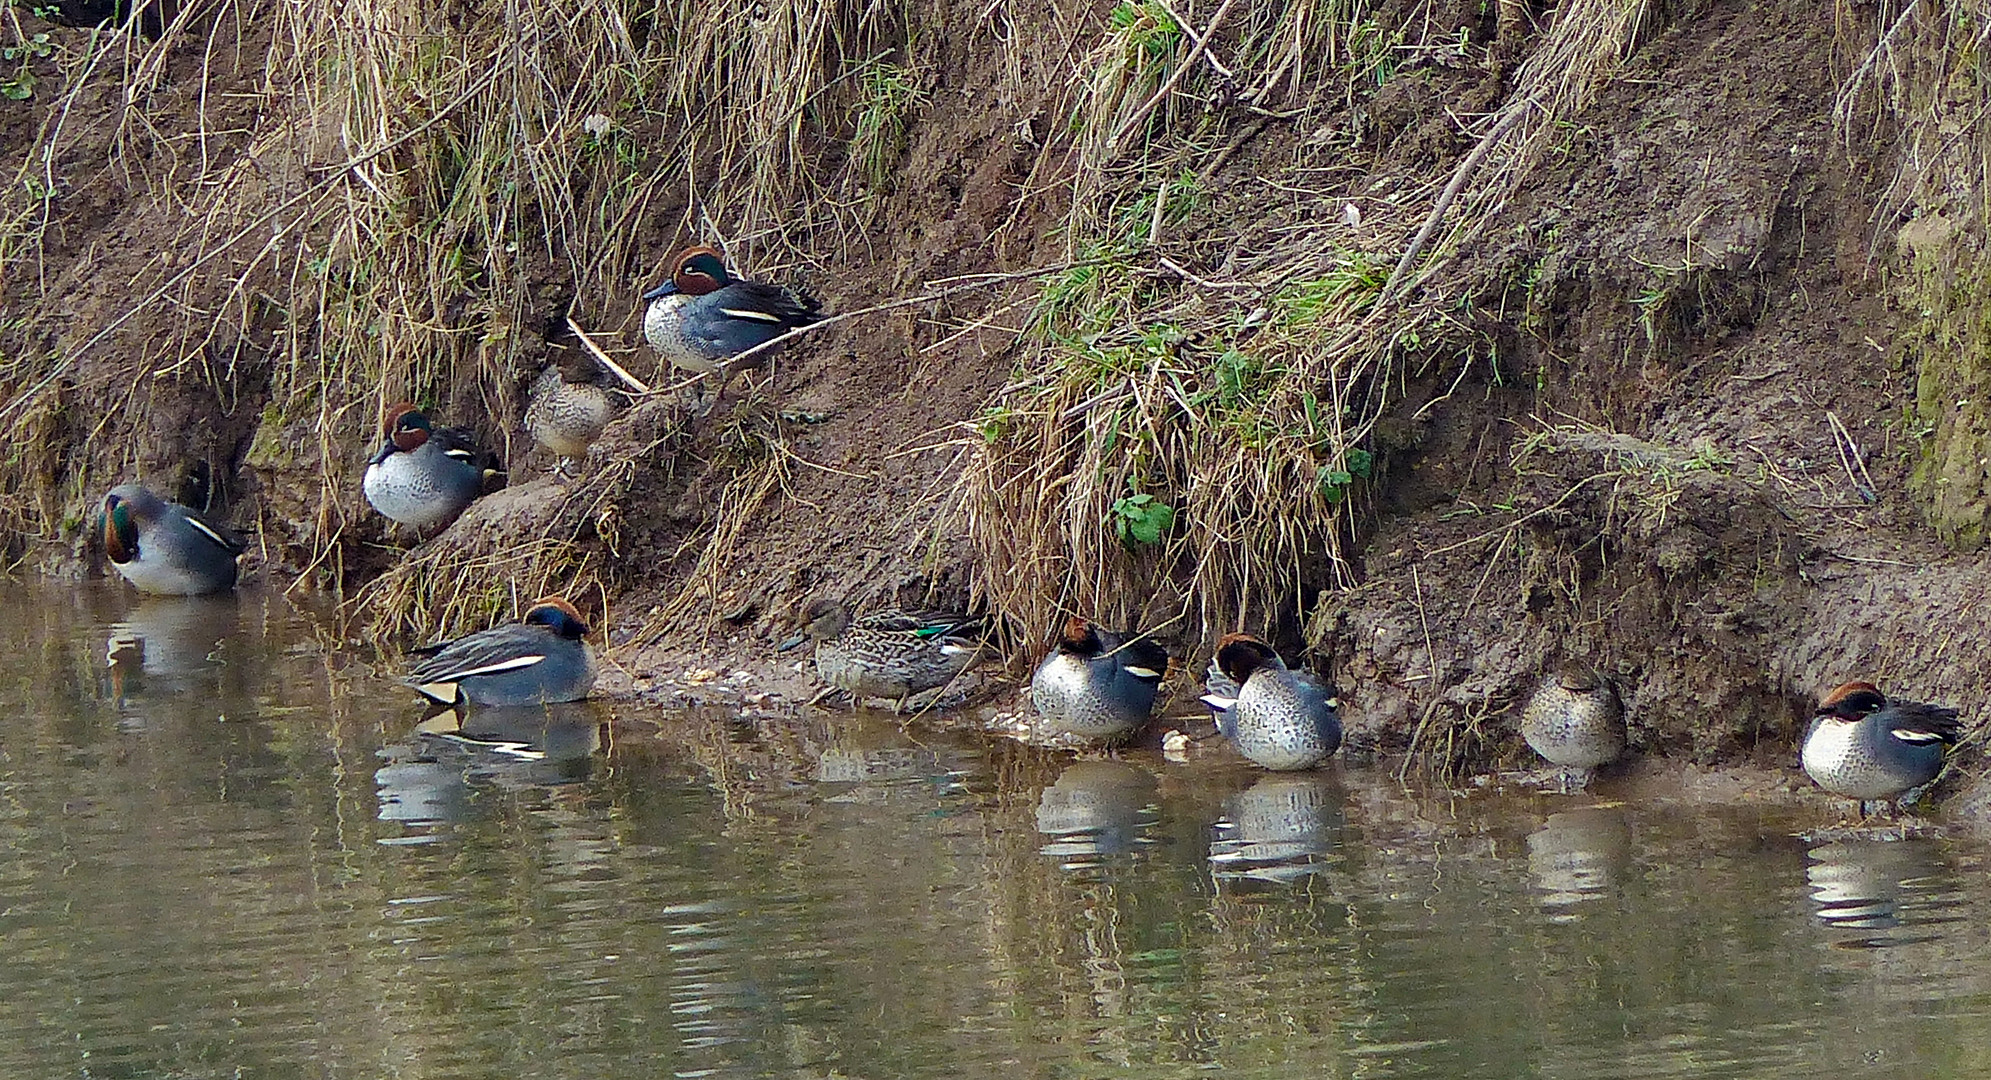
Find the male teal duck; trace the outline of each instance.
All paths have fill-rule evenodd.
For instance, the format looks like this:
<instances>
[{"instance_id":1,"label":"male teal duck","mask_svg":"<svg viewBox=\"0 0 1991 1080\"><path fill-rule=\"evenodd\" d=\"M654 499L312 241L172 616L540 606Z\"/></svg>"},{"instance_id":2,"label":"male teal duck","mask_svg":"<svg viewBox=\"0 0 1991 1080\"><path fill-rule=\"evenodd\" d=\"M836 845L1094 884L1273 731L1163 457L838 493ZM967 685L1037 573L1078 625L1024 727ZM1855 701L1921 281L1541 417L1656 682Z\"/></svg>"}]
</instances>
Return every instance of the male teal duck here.
<instances>
[{"instance_id":1,"label":"male teal duck","mask_svg":"<svg viewBox=\"0 0 1991 1080\"><path fill-rule=\"evenodd\" d=\"M671 275L664 283L642 294L645 301L644 335L653 347L676 368L701 373L717 370L730 358L822 318L819 300L805 292L771 284L735 279L728 274L721 253L709 247L693 247L681 253L673 263Z\"/></svg>"},{"instance_id":2,"label":"male teal duck","mask_svg":"<svg viewBox=\"0 0 1991 1080\"><path fill-rule=\"evenodd\" d=\"M368 464L363 479L363 492L369 504L389 519L421 529L443 526L454 520L481 492L489 471L481 462L468 434L454 428L436 427L413 403L401 402L387 408L383 422L385 442Z\"/></svg>"},{"instance_id":3,"label":"male teal duck","mask_svg":"<svg viewBox=\"0 0 1991 1080\"><path fill-rule=\"evenodd\" d=\"M1215 711L1220 731L1246 758L1267 769L1283 771L1313 768L1335 752L1343 738L1334 688L1309 672L1290 670L1272 647L1257 637L1236 632L1220 639L1213 666L1225 679L1206 686L1204 700Z\"/></svg>"},{"instance_id":4,"label":"male teal duck","mask_svg":"<svg viewBox=\"0 0 1991 1080\"><path fill-rule=\"evenodd\" d=\"M1584 786L1593 770L1618 760L1627 748L1627 732L1622 704L1609 679L1591 665L1578 659L1563 662L1552 676L1543 679L1522 710L1521 731L1528 745L1561 771L1563 789Z\"/></svg>"},{"instance_id":5,"label":"male teal duck","mask_svg":"<svg viewBox=\"0 0 1991 1080\"><path fill-rule=\"evenodd\" d=\"M1889 699L1872 682L1856 681L1837 686L1820 702L1802 745L1801 762L1806 773L1824 790L1859 801L1862 816L1867 816L1869 801L1890 801L1929 782L1940 772L1946 748L1956 742L1960 733L1958 710L1931 704Z\"/></svg>"},{"instance_id":6,"label":"male teal duck","mask_svg":"<svg viewBox=\"0 0 1991 1080\"><path fill-rule=\"evenodd\" d=\"M839 600L822 598L810 602L799 614L800 631L777 646L778 652L786 652L809 640L815 641L814 663L823 682L852 696L853 704L865 697L893 698L897 710L914 694L946 685L979 659L982 649L983 620L952 613L877 612L854 620L848 606Z\"/></svg>"},{"instance_id":7,"label":"male teal duck","mask_svg":"<svg viewBox=\"0 0 1991 1080\"><path fill-rule=\"evenodd\" d=\"M1036 711L1061 730L1087 739L1108 740L1127 736L1148 722L1168 661L1166 649L1139 635L1128 637L1100 627L1077 615L1067 620L1055 646L1034 671L1030 698Z\"/></svg>"},{"instance_id":8,"label":"male teal duck","mask_svg":"<svg viewBox=\"0 0 1991 1080\"><path fill-rule=\"evenodd\" d=\"M503 625L412 651L425 659L412 667L406 681L425 697L445 706L464 704L506 707L577 701L586 698L599 672L594 655L584 639L591 629L576 609L562 597L553 596L534 601L520 623Z\"/></svg>"},{"instance_id":9,"label":"male teal duck","mask_svg":"<svg viewBox=\"0 0 1991 1080\"><path fill-rule=\"evenodd\" d=\"M140 484L126 484L113 488L103 499L96 525L106 555L120 575L143 592L165 595L196 595L232 589L238 579L237 559L244 549L241 542L188 506L167 501Z\"/></svg>"}]
</instances>

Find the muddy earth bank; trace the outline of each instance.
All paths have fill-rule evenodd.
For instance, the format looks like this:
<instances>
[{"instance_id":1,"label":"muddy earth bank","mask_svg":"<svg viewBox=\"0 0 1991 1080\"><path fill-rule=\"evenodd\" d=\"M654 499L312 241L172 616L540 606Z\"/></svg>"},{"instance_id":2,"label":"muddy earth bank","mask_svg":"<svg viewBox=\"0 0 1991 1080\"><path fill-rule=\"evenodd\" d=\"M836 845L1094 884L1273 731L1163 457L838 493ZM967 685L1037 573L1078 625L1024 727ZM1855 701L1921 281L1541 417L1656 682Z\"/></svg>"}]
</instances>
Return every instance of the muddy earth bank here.
<instances>
[{"instance_id":1,"label":"muddy earth bank","mask_svg":"<svg viewBox=\"0 0 1991 1080\"><path fill-rule=\"evenodd\" d=\"M1635 753L1700 766L1754 765L1788 778L1812 698L1850 677L1960 707L1980 725L1986 562L1946 507L1978 505L1929 469L1950 397L1930 386L1928 312L1904 303L1902 264L1940 243L1893 192L1904 124L1882 115L1851 124L1836 112L1886 19L1787 0L1653 4L1629 56L1450 262L1467 349L1410 348L1369 440L1375 469L1351 499L1338 566L1309 566L1289 605L1249 614L1338 682L1354 755L1404 756L1446 772L1527 766L1513 707L1563 657L1585 657L1615 676L1628 708ZM799 601L826 592L866 605L977 602L991 573L964 538L961 479L991 399L1018 376L1036 282L1024 278L827 327L734 381L710 416L662 394L625 412L574 479L518 430L526 386L574 343L560 328L569 315L656 386L674 381L641 343L638 293L676 247L752 218L738 203L690 201L666 147L698 133L655 111L613 117L660 177L608 247L586 251L524 225L503 280L468 272L427 300L437 354L341 368L325 345L363 268L340 247L337 215L312 220L325 265L213 243L203 185L228 180L237 225L266 230L346 156L333 117L281 80L282 25L253 5L193 15L127 49L152 65L141 106L123 104L117 83L60 66L87 51L92 31L12 13L57 53L23 60L40 89L0 107L0 142L61 192L0 286L16 462L0 510L12 558L46 573L97 573L81 524L97 491L130 474L173 488L193 473L211 477L215 507L254 536L250 561L268 587L322 590L349 605L355 635L392 642L466 628L534 592L565 589L607 624L611 694L780 712L813 692L808 676L771 650ZM926 35L872 28L914 55L923 88L861 214L824 213L756 251L844 312L919 294L966 273L1021 273L1069 259L1065 97L1078 42L1098 36L1113 6L1006 5L1006 49L970 7L941 2ZM1504 5L1379 4L1370 17L1398 31L1404 63L1333 102L1291 111L1240 105L1225 152L1200 159L1205 200L1177 230L1193 278L1156 268L1157 287L1193 293L1293 221L1345 215L1354 249L1396 188L1443 183L1477 145L1459 119L1500 106L1553 15ZM512 482L431 540L393 533L363 507L357 484L381 403L407 392L500 449ZM1015 624L960 722L1006 726L1046 627ZM1234 626L1192 610L1167 632L1181 663L1174 713L1188 714L1209 641ZM1943 782L1951 813L1991 814L1974 745ZM796 146L820 177L855 175L851 146L810 128ZM354 168L418 168L420 139ZM402 210L412 231L448 197L432 192ZM1235 19L1210 40L1220 56L1244 33ZM1372 239L1393 262L1404 234ZM282 117L290 144L258 141ZM1776 778L1737 791L1790 790ZM602 181L576 164L577 189ZM45 380L25 359L54 358Z\"/></svg>"}]
</instances>

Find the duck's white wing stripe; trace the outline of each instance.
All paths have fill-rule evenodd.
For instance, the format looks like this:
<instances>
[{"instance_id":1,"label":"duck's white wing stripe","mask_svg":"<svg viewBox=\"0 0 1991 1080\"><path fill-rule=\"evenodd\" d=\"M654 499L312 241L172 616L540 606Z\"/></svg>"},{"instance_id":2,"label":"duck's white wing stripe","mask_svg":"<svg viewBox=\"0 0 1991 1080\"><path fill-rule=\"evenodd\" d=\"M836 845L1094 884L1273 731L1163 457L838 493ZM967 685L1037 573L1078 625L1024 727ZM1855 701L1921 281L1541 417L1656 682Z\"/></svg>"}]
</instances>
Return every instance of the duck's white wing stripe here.
<instances>
[{"instance_id":1,"label":"duck's white wing stripe","mask_svg":"<svg viewBox=\"0 0 1991 1080\"><path fill-rule=\"evenodd\" d=\"M199 518L188 514L186 518L187 523L222 547L233 551L234 544L225 538L216 530Z\"/></svg>"},{"instance_id":2,"label":"duck's white wing stripe","mask_svg":"<svg viewBox=\"0 0 1991 1080\"><path fill-rule=\"evenodd\" d=\"M779 324L781 320L778 316L749 309L720 308L721 314L734 318L771 324Z\"/></svg>"},{"instance_id":3,"label":"duck's white wing stripe","mask_svg":"<svg viewBox=\"0 0 1991 1080\"><path fill-rule=\"evenodd\" d=\"M454 706L459 698L457 683L447 681L418 683L414 686L417 692L438 703L447 706Z\"/></svg>"},{"instance_id":4,"label":"duck's white wing stripe","mask_svg":"<svg viewBox=\"0 0 1991 1080\"><path fill-rule=\"evenodd\" d=\"M493 675L528 668L546 660L545 654L533 654L513 658L480 667L443 674L439 678L458 682L473 677Z\"/></svg>"}]
</instances>

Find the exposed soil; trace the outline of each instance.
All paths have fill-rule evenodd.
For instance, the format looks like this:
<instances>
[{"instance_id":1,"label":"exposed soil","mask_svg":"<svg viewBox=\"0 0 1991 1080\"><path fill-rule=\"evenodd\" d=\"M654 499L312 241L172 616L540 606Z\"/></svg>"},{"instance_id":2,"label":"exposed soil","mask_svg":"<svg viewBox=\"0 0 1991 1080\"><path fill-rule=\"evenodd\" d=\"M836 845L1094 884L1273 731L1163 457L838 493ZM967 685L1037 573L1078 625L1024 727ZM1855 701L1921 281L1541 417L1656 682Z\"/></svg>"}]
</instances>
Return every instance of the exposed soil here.
<instances>
[{"instance_id":1,"label":"exposed soil","mask_svg":"<svg viewBox=\"0 0 1991 1080\"><path fill-rule=\"evenodd\" d=\"M1464 256L1480 287L1466 316L1493 346L1490 358L1434 357L1405 383L1379 438L1380 472L1353 547L1355 588L1324 592L1303 615L1312 659L1339 683L1354 753L1417 751L1444 769L1524 764L1509 708L1562 657L1585 656L1616 676L1639 752L1703 765L1759 762L1784 776L1812 694L1853 676L1962 707L1973 725L1987 649L1977 610L1990 576L1981 557L1945 550L1907 490L1921 447L1910 427L1917 376L1894 343L1904 321L1883 284L1894 228L1870 215L1892 148L1833 128L1846 44L1813 3L1718 0L1676 9ZM869 605L969 603L979 574L960 538L954 485L977 442L969 425L1011 375L1031 287L1023 283L832 326L735 380L712 415L696 420L672 400L647 401L616 423L581 480L550 477L551 459L516 433L525 385L556 349L537 324L518 328L510 381L459 375L447 416L504 449L514 482L415 553L358 506L357 473L374 435L366 412L288 416L274 371L312 361L311 343L286 338L276 304L218 314L198 369L139 379L118 349L78 348L197 250L180 204L152 184L191 166L120 152L122 112L103 84L69 104L55 170L66 192L37 256L47 301L2 339L14 355L75 354L27 452L60 480L127 470L169 484L195 459L221 477L219 511L261 532L255 555L269 580L354 589L398 564L405 583L456 558L492 556L532 535L560 535L581 553L560 570L588 583L615 647L610 692L781 709L814 692L807 676L772 650L796 604L821 591ZM1047 4L1008 10L1021 40L1056 43L1018 57L1039 97L1020 101L986 37L965 31L930 42L928 94L870 229L830 273L802 272L833 310L855 310L961 274L1029 270L1059 260L1066 191L1041 148L1064 121L1053 110L1084 20ZM1510 67L1414 66L1370 95L1300 121L1272 117L1224 165L1202 243L1247 243L1307 208L1267 201L1245 181L1305 162L1322 139L1358 139L1343 161L1369 189L1392 175L1447 175L1472 147L1454 118L1498 105ZM275 96L211 91L255 86L258 22L233 26L242 49L176 45L143 119L160 130L217 132L184 155L243 155L254 112L285 107ZM562 256L522 251L535 317L550 323L571 307L643 377L669 381L642 347L634 298L579 297ZM17 536L13 549L54 570L77 565L84 490L45 487L39 514L10 502L4 524L66 519L70 533ZM0 146L30 146L57 104L48 95L0 107ZM1494 43L1496 15L1425 8L1426 36ZM111 338L142 351L183 319L167 302L135 313ZM1004 726L1017 702L994 663L964 722ZM635 226L654 266L685 241L678 205ZM308 177L271 152L265 204L274 208ZM1201 671L1194 647L1225 628L1181 627L1184 672ZM336 514L321 508L319 476L349 477ZM757 468L771 479L741 511L739 478ZM1952 805L1991 815L1991 790L1974 789ZM136 433L121 443L83 437L108 421ZM743 514L740 531L713 540L714 523ZM17 279L0 291L10 306L29 292ZM431 630L389 613L391 631Z\"/></svg>"}]
</instances>

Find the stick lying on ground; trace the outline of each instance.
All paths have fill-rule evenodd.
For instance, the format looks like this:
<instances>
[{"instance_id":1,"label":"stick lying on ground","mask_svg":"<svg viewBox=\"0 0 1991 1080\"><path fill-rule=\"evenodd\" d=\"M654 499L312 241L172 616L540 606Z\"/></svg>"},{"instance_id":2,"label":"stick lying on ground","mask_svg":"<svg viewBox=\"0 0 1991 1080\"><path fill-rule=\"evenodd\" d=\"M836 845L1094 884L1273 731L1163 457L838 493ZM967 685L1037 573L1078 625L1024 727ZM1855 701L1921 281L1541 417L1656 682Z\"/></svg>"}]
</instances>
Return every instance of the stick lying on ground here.
<instances>
[{"instance_id":1,"label":"stick lying on ground","mask_svg":"<svg viewBox=\"0 0 1991 1080\"><path fill-rule=\"evenodd\" d=\"M646 395L652 392L648 386L610 358L570 316L567 320L567 326L593 358L638 394Z\"/></svg>"}]
</instances>

